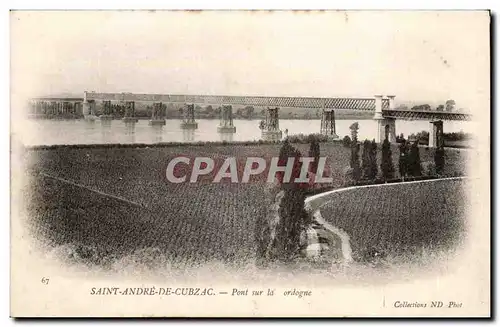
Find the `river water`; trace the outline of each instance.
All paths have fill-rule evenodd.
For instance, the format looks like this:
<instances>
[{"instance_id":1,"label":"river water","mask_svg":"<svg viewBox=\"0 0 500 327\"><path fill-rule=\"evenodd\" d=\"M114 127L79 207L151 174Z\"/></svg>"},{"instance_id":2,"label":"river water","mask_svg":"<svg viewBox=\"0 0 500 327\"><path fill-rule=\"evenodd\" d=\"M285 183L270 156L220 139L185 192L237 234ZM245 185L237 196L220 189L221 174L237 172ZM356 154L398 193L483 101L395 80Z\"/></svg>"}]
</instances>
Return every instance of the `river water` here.
<instances>
[{"instance_id":1,"label":"river water","mask_svg":"<svg viewBox=\"0 0 500 327\"><path fill-rule=\"evenodd\" d=\"M17 140L28 146L37 145L78 144L140 143L175 142L218 141L224 140L229 141L248 141L261 139L261 132L259 128L259 120L233 120L236 127L236 134L222 134L217 132L218 120L198 120L198 130L184 130L180 128L181 120L173 119L166 120L166 126L148 126L148 120L141 120L133 125L120 120L106 121L89 121L83 120L27 120L13 132ZM279 124L282 131L288 130L288 135L301 134L320 133L320 120L280 120ZM406 136L425 130L429 132L429 123L425 121L412 121L396 120L396 134L402 133ZM359 127L358 140L375 139L377 131L377 122L373 120L357 120ZM444 121L444 132L472 132L474 128L474 122L454 121ZM356 120L336 120L336 127L337 135L343 137L350 134L349 126Z\"/></svg>"}]
</instances>

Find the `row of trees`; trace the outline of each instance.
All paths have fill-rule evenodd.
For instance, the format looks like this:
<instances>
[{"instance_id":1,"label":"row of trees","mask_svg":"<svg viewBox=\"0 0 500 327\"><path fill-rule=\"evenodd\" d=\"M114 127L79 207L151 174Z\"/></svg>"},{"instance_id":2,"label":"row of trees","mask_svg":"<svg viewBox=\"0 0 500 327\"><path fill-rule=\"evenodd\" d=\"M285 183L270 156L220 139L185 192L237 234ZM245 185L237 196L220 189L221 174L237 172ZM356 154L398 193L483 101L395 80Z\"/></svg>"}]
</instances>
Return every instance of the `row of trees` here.
<instances>
[{"instance_id":1,"label":"row of trees","mask_svg":"<svg viewBox=\"0 0 500 327\"><path fill-rule=\"evenodd\" d=\"M416 106L411 107L411 110L420 111L433 111L431 110L440 111L446 111L450 112L455 111L456 105L456 104L455 100L451 99L450 99L446 101L444 105L442 104L439 105L435 108L434 109L428 104L414 105ZM400 105L397 109L402 110L408 110L408 106L404 105Z\"/></svg>"},{"instance_id":2,"label":"row of trees","mask_svg":"<svg viewBox=\"0 0 500 327\"><path fill-rule=\"evenodd\" d=\"M395 168L393 162L391 146L390 142L386 138L381 146L381 161L379 166L377 162L377 156L378 146L375 140L370 141L366 140L362 143L363 147L362 157L360 162L360 144L357 137L359 125L355 122L351 127L351 138L347 137L343 139L344 146L350 146L351 150L350 165L349 175L354 183L363 180L376 180L379 174L378 168L380 167L381 176L383 180L389 180L395 178ZM408 177L415 177L422 176L423 172L420 155L419 140L418 136L411 142L405 139L402 135L398 140L399 146L398 168L400 176L403 180ZM445 164L445 155L444 148L442 145L434 150L434 165L436 174L441 175L443 172Z\"/></svg>"}]
</instances>

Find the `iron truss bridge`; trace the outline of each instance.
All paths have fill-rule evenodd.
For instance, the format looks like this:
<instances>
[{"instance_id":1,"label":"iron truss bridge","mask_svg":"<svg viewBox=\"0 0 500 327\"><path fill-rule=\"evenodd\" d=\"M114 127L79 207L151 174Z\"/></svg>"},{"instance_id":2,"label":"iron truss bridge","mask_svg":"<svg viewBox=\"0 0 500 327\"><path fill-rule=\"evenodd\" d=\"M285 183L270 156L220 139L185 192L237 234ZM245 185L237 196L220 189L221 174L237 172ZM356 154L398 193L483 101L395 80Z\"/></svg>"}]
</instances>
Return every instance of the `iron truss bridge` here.
<instances>
[{"instance_id":1,"label":"iron truss bridge","mask_svg":"<svg viewBox=\"0 0 500 327\"><path fill-rule=\"evenodd\" d=\"M223 105L232 105L272 107L291 107L306 108L345 109L371 111L375 110L375 98L329 98L307 97L275 97L253 96L236 96L182 95L144 94L120 93L101 93L87 92L87 100L135 101L159 102L170 103L185 103ZM382 99L382 108L389 109L389 104L388 99Z\"/></svg>"},{"instance_id":2,"label":"iron truss bridge","mask_svg":"<svg viewBox=\"0 0 500 327\"><path fill-rule=\"evenodd\" d=\"M382 114L384 118L392 118L404 120L445 120L466 121L471 120L472 115L465 113L456 112L434 111L426 111L404 110L383 110Z\"/></svg>"}]
</instances>

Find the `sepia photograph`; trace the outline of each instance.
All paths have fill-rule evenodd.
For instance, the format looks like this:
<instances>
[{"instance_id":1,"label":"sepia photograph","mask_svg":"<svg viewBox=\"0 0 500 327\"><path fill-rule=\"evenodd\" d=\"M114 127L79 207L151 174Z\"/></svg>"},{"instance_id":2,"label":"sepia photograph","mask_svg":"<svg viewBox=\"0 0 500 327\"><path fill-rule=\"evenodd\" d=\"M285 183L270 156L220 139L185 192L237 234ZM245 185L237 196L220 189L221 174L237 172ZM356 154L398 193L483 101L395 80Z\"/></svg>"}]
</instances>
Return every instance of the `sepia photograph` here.
<instances>
[{"instance_id":1,"label":"sepia photograph","mask_svg":"<svg viewBox=\"0 0 500 327\"><path fill-rule=\"evenodd\" d=\"M11 180L10 255L11 317L491 317L490 254L491 237L490 186L490 33L491 13L486 10L443 11L325 10L10 10L10 170Z\"/></svg>"}]
</instances>

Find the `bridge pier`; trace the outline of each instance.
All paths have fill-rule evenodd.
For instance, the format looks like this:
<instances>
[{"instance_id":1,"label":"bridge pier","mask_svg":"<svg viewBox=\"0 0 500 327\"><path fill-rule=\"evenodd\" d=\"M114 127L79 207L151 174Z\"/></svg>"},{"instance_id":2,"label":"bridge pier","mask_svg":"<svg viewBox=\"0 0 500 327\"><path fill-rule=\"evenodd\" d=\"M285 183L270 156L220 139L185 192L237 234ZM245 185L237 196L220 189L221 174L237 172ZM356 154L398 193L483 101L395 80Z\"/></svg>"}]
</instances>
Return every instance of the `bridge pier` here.
<instances>
[{"instance_id":1,"label":"bridge pier","mask_svg":"<svg viewBox=\"0 0 500 327\"><path fill-rule=\"evenodd\" d=\"M327 136L332 139L337 139L340 137L336 134L335 115L334 109L323 109L322 113L321 122L321 126L320 133Z\"/></svg>"},{"instance_id":2,"label":"bridge pier","mask_svg":"<svg viewBox=\"0 0 500 327\"><path fill-rule=\"evenodd\" d=\"M183 122L181 122L181 128L184 129L197 129L198 125L196 121L195 122L194 111L194 104L186 104L184 108L183 117L184 115Z\"/></svg>"},{"instance_id":3,"label":"bridge pier","mask_svg":"<svg viewBox=\"0 0 500 327\"><path fill-rule=\"evenodd\" d=\"M384 106L390 110L394 110L394 100L395 96L391 95L387 96L388 99L383 99L383 95L375 95L375 111L374 118L377 122L377 128L376 143L382 143L387 139L391 143L396 143L396 119L389 117L384 117L383 112Z\"/></svg>"},{"instance_id":4,"label":"bridge pier","mask_svg":"<svg viewBox=\"0 0 500 327\"><path fill-rule=\"evenodd\" d=\"M428 124L430 124L429 139L428 146L430 147L439 148L444 146L443 129L443 121L439 120L437 121L432 121Z\"/></svg>"},{"instance_id":5,"label":"bridge pier","mask_svg":"<svg viewBox=\"0 0 500 327\"><path fill-rule=\"evenodd\" d=\"M261 135L264 140L271 141L277 141L281 140L282 136L282 132L279 128L279 107L273 108L268 107L266 111L266 119L260 122Z\"/></svg>"},{"instance_id":6,"label":"bridge pier","mask_svg":"<svg viewBox=\"0 0 500 327\"><path fill-rule=\"evenodd\" d=\"M89 120L90 119L94 119L95 117L95 110L96 104L94 100L85 100L82 104L82 113L85 119Z\"/></svg>"},{"instance_id":7,"label":"bridge pier","mask_svg":"<svg viewBox=\"0 0 500 327\"><path fill-rule=\"evenodd\" d=\"M219 126L217 127L217 131L220 133L234 133L236 132L236 128L233 124L232 110L232 106L230 105L223 105L221 111L221 117Z\"/></svg>"},{"instance_id":8,"label":"bridge pier","mask_svg":"<svg viewBox=\"0 0 500 327\"><path fill-rule=\"evenodd\" d=\"M152 116L150 120L149 121L149 125L156 126L161 126L166 125L166 119L165 121L166 111L166 106L161 102L155 102L154 104L153 102Z\"/></svg>"},{"instance_id":9,"label":"bridge pier","mask_svg":"<svg viewBox=\"0 0 500 327\"><path fill-rule=\"evenodd\" d=\"M134 123L138 122L138 118L136 117L135 116L135 102L133 101L127 101L125 104L125 110L124 117L121 119L126 123Z\"/></svg>"},{"instance_id":10,"label":"bridge pier","mask_svg":"<svg viewBox=\"0 0 500 327\"><path fill-rule=\"evenodd\" d=\"M100 120L112 120L113 118L112 112L111 101L109 100L104 100L102 103L103 113L100 117Z\"/></svg>"},{"instance_id":11,"label":"bridge pier","mask_svg":"<svg viewBox=\"0 0 500 327\"><path fill-rule=\"evenodd\" d=\"M390 143L395 143L396 141L396 124L395 126L396 119L392 118L384 118L378 120L378 130L376 142L381 143L385 141L385 139L388 139Z\"/></svg>"}]
</instances>

